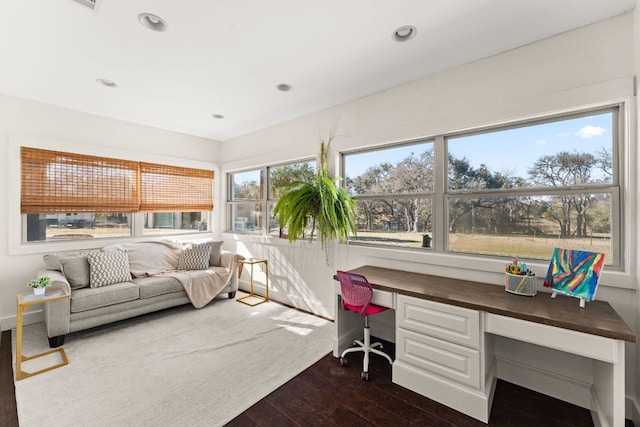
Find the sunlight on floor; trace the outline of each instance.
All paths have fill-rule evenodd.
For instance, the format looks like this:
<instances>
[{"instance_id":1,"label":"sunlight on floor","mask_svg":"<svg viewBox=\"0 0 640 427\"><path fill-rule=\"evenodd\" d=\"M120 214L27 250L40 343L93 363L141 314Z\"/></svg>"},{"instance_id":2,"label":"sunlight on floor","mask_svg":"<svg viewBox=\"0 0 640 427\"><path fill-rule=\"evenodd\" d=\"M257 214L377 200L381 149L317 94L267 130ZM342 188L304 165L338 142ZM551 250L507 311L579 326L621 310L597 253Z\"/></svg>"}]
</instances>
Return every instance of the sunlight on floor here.
<instances>
[{"instance_id":1,"label":"sunlight on floor","mask_svg":"<svg viewBox=\"0 0 640 427\"><path fill-rule=\"evenodd\" d=\"M285 321L290 323L311 325L312 326L322 326L326 324L327 320L322 319L309 314L298 312L287 312L277 316L273 317L274 320Z\"/></svg>"}]
</instances>

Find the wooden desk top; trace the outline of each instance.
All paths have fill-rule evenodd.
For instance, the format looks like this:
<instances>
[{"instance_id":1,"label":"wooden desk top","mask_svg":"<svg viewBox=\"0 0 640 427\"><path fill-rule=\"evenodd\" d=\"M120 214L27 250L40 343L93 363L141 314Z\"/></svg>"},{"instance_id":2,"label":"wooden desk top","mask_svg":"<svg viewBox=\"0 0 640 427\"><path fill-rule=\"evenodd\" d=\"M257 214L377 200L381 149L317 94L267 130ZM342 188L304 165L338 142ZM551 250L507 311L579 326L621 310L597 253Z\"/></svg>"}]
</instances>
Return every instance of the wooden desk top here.
<instances>
[{"instance_id":1,"label":"wooden desk top","mask_svg":"<svg viewBox=\"0 0 640 427\"><path fill-rule=\"evenodd\" d=\"M492 313L563 328L630 342L636 342L636 335L609 304L603 301L586 302L586 308L580 308L578 299L559 294L555 299L551 299L550 294L543 293L533 297L520 296L505 292L504 287L489 284L370 266L363 266L349 271L366 276L373 288L415 297Z\"/></svg>"}]
</instances>

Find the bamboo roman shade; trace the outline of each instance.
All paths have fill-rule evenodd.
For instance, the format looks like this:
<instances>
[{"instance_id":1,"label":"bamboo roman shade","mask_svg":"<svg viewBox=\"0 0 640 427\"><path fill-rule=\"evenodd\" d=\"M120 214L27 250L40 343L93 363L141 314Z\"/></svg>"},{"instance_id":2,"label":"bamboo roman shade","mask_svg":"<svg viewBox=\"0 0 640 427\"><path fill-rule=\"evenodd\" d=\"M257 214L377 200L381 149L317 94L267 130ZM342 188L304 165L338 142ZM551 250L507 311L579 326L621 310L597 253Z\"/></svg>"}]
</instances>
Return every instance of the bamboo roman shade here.
<instances>
[{"instance_id":1,"label":"bamboo roman shade","mask_svg":"<svg viewBox=\"0 0 640 427\"><path fill-rule=\"evenodd\" d=\"M186 210L197 211L211 211L213 207L212 193L213 171L178 167L146 163L140 163L141 196L140 205L140 211L182 211Z\"/></svg>"},{"instance_id":2,"label":"bamboo roman shade","mask_svg":"<svg viewBox=\"0 0 640 427\"><path fill-rule=\"evenodd\" d=\"M213 209L212 192L213 171L167 166L100 157L22 147L21 152L21 210L22 214L92 212L97 213L154 211L208 211Z\"/></svg>"},{"instance_id":3,"label":"bamboo roman shade","mask_svg":"<svg viewBox=\"0 0 640 427\"><path fill-rule=\"evenodd\" d=\"M137 176L139 167L136 162L22 147L21 152L22 161L21 180L21 211L25 214L35 213L110 212L133 212L138 209L139 187Z\"/></svg>"}]
</instances>

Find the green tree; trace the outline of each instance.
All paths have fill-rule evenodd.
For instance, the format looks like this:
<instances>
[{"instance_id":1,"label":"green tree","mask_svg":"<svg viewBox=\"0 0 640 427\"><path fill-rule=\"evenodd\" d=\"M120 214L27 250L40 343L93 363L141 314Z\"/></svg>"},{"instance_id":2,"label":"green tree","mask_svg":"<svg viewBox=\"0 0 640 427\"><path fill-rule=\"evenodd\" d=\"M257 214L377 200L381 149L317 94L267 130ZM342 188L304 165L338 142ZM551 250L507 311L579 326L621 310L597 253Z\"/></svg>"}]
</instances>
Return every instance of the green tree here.
<instances>
[{"instance_id":1,"label":"green tree","mask_svg":"<svg viewBox=\"0 0 640 427\"><path fill-rule=\"evenodd\" d=\"M303 182L311 180L316 174L315 168L312 163L308 162L293 164L270 168L270 182L271 186L270 193L270 198L278 198L289 184L296 182Z\"/></svg>"}]
</instances>

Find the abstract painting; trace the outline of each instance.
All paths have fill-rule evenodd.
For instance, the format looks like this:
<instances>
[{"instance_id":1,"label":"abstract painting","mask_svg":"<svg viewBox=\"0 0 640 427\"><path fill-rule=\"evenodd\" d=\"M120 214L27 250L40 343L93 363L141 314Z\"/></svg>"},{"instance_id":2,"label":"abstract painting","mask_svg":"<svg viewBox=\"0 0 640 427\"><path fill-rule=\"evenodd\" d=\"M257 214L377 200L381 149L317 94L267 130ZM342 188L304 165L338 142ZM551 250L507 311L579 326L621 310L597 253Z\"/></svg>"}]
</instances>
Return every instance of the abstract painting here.
<instances>
[{"instance_id":1,"label":"abstract painting","mask_svg":"<svg viewBox=\"0 0 640 427\"><path fill-rule=\"evenodd\" d=\"M594 299L600 276L604 262L604 254L579 250L555 248L550 263L544 283L544 287L549 287L554 291L553 298L556 292L577 297L581 299L581 307L584 307L584 301L591 301Z\"/></svg>"}]
</instances>

